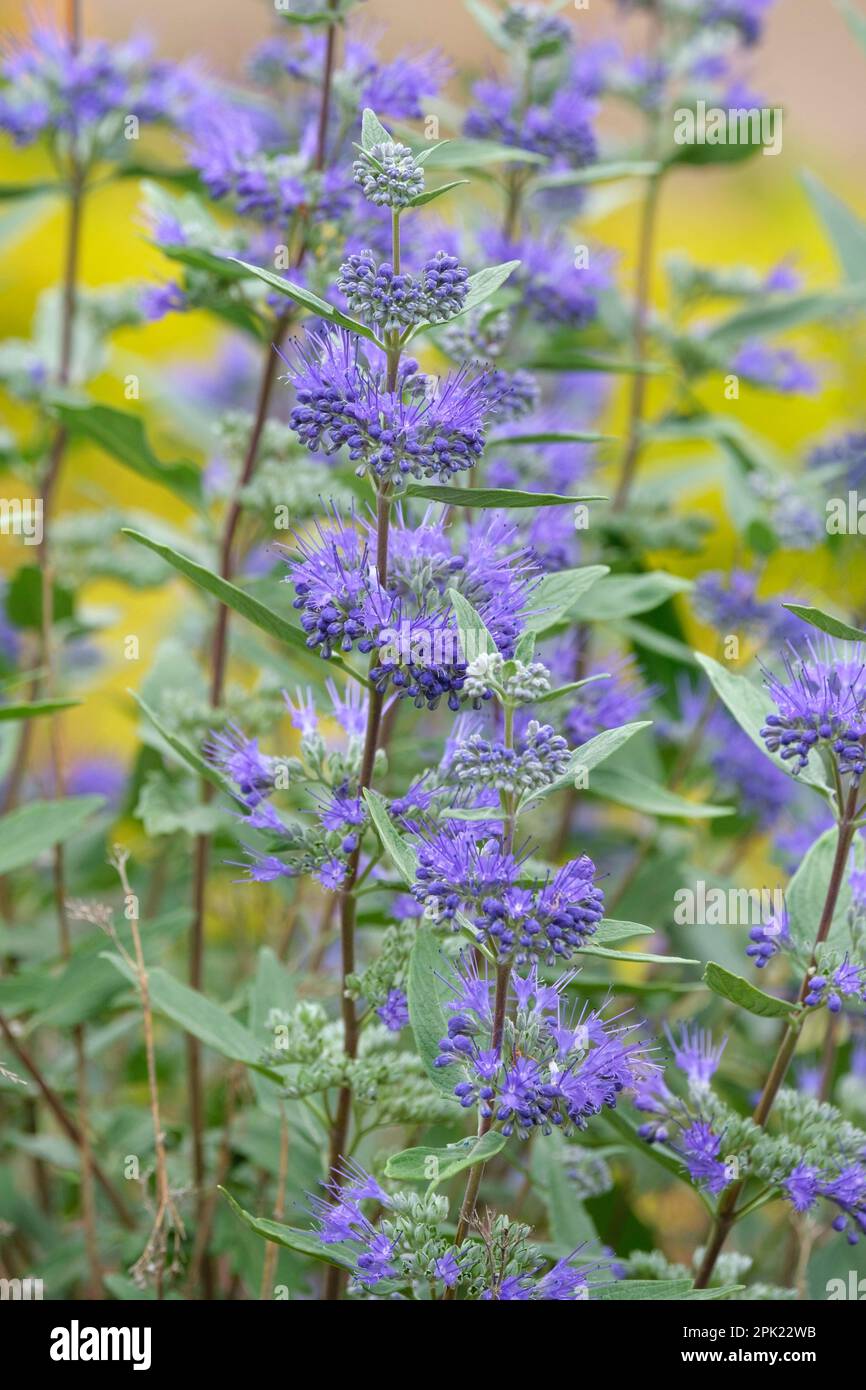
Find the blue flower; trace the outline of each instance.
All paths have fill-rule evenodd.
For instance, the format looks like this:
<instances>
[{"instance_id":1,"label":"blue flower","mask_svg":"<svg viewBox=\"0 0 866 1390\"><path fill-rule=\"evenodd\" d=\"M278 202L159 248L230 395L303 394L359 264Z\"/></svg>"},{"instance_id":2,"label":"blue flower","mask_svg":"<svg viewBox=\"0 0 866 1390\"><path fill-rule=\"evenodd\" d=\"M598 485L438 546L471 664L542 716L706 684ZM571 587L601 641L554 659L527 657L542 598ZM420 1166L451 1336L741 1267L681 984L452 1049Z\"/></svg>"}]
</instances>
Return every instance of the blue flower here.
<instances>
[{"instance_id":1,"label":"blue flower","mask_svg":"<svg viewBox=\"0 0 866 1390\"><path fill-rule=\"evenodd\" d=\"M308 335L305 345L293 349L288 378L294 383L297 395L290 423L302 443L313 452L332 453L345 446L361 473L369 469L381 479L398 484L408 475L449 481L453 474L472 467L484 450L486 422L496 403L488 374L464 369L438 382L433 378L420 378L413 384L418 388L404 392L404 385L415 369L407 363L403 381L396 391L388 391L382 366L373 366L360 353L358 342L344 331Z\"/></svg>"},{"instance_id":2,"label":"blue flower","mask_svg":"<svg viewBox=\"0 0 866 1390\"><path fill-rule=\"evenodd\" d=\"M229 724L226 730L211 735L203 750L207 758L224 772L237 786L240 796L250 808L254 808L274 791L274 761L260 752L257 739L248 739L235 724Z\"/></svg>"},{"instance_id":3,"label":"blue flower","mask_svg":"<svg viewBox=\"0 0 866 1390\"><path fill-rule=\"evenodd\" d=\"M788 910L784 906L780 912L773 915L768 922L752 928L749 934L751 944L746 949L746 954L753 959L756 968L761 969L778 953L791 945Z\"/></svg>"},{"instance_id":4,"label":"blue flower","mask_svg":"<svg viewBox=\"0 0 866 1390\"><path fill-rule=\"evenodd\" d=\"M424 168L417 163L411 148L398 142L384 141L362 152L353 164L353 176L367 200L375 204L397 210L407 207L424 189Z\"/></svg>"},{"instance_id":5,"label":"blue flower","mask_svg":"<svg viewBox=\"0 0 866 1390\"><path fill-rule=\"evenodd\" d=\"M724 1164L718 1158L722 1142L721 1136L715 1134L705 1121L697 1120L682 1131L681 1146L677 1150L683 1158L692 1181L713 1195L717 1195L730 1182Z\"/></svg>"},{"instance_id":6,"label":"blue flower","mask_svg":"<svg viewBox=\"0 0 866 1390\"><path fill-rule=\"evenodd\" d=\"M699 1093L708 1089L711 1080L717 1069L727 1041L727 1037L714 1047L711 1033L697 1028L691 1030L687 1024L681 1024L679 1043L675 1040L669 1026L665 1023L665 1032L673 1051L675 1064L685 1075L692 1091Z\"/></svg>"},{"instance_id":7,"label":"blue flower","mask_svg":"<svg viewBox=\"0 0 866 1390\"><path fill-rule=\"evenodd\" d=\"M377 1008L376 1012L391 1032L399 1032L409 1023L408 1001L403 991L399 989L392 989L388 994L384 1004Z\"/></svg>"},{"instance_id":8,"label":"blue flower","mask_svg":"<svg viewBox=\"0 0 866 1390\"><path fill-rule=\"evenodd\" d=\"M784 761L796 760L793 769L795 774L805 768L813 751L824 749L832 755L841 774L850 776L853 784L857 785L866 765L863 743L866 727L863 704L866 693L866 671L858 647L854 648L849 659L841 660L829 642L821 652L809 641L803 655L792 647L783 656L785 678L779 677L765 670L765 684L780 712L768 715L761 735L771 752L778 752Z\"/></svg>"}]
</instances>

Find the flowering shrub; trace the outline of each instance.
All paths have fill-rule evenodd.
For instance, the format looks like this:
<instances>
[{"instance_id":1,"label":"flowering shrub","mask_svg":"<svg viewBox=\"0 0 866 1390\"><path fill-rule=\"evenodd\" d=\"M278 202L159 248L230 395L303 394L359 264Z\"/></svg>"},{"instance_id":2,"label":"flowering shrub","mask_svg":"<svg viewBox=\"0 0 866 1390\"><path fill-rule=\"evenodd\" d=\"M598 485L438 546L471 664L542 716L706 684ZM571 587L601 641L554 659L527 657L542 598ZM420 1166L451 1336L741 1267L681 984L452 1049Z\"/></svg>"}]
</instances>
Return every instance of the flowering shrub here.
<instances>
[{"instance_id":1,"label":"flowering shrub","mask_svg":"<svg viewBox=\"0 0 866 1390\"><path fill-rule=\"evenodd\" d=\"M590 42L562 4L471 4L500 58L496 76L471 74L437 51L380 60L349 0L309 0L250 57L243 91L191 64L157 61L143 44L83 39L76 4L68 28L37 27L3 56L0 127L21 161L37 146L52 179L11 181L3 195L29 209L37 192L67 213L63 281L38 302L32 337L0 343L0 384L17 424L0 442L22 503L4 503L3 525L35 548L8 568L0 626L3 832L2 1094L11 1169L46 1207L31 1224L2 1188L0 1231L72 1296L453 1301L729 1298L776 1301L815 1292L808 1253L825 1225L854 1245L866 1230L866 864L866 673L854 580L826 599L802 566L803 594L780 598L773 560L800 548L846 563L850 542L824 529L823 499L863 482L864 439L855 422L804 450L805 469L789 471L738 413L739 391L791 399L822 390L828 366L808 362L783 334L863 311L857 284L804 289L787 259L759 268L666 261L663 306L655 304L659 204L685 169L696 180L770 150L764 138L679 142L681 112L768 105L744 96L744 58L763 39L772 0L619 0L612 38ZM141 185L137 223L167 267L159 282L85 287L80 260L104 188ZM80 757L70 732L108 654L132 662L137 743L128 767ZM205 371L178 364L139 380L133 334L177 329L188 314L211 328ZM628 212L638 251L635 279L589 234L606 185L637 192ZM125 599L175 584L147 635L130 630L118 655L116 618L81 589L101 578ZM127 470L136 492L115 508L79 465L81 445ZM723 484L709 517L694 510L695 475ZM784 904L754 916L761 875L772 875ZM676 894L701 881L694 921L675 916ZM125 405L103 402L100 378L121 375ZM617 103L630 109L628 145L605 118ZM863 259L846 210L843 255ZM674 451L683 442L706 450L699 467ZM682 1199L687 1217L674 1232L663 1215Z\"/></svg>"}]
</instances>

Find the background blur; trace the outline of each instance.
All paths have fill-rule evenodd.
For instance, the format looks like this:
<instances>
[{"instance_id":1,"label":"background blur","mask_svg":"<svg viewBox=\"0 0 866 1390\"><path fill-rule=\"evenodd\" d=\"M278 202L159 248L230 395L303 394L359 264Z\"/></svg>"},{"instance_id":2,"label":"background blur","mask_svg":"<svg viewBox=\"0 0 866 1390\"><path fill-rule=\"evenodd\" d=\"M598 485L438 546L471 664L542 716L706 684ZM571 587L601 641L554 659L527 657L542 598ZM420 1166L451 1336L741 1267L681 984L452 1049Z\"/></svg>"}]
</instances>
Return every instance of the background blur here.
<instances>
[{"instance_id":1,"label":"background blur","mask_svg":"<svg viewBox=\"0 0 866 1390\"><path fill-rule=\"evenodd\" d=\"M684 249L696 261L718 265L748 263L765 270L789 255L808 288L833 283L839 273L801 187L801 171L809 168L864 217L866 196L861 175L866 139L866 58L834 0L777 0L765 40L748 61L747 82L771 104L785 106L784 149L779 158L757 158L733 171L685 173L668 182L659 237L663 254ZM145 7L131 0L85 0L86 31L115 39L146 32L165 56L197 56L210 73L239 79L246 53L273 29L272 6L264 0L154 0ZM133 743L134 717L125 689L137 682L121 652L124 634L138 633L144 671L161 628L185 591L179 584L140 594L100 581L87 586L86 601L111 611L111 625L100 639L103 663L92 673L88 704L67 718L68 735L77 754L125 752ZM793 399L744 391L740 417L796 459L833 424L862 425L863 376L858 328L840 337L822 329L797 334L791 342L821 370L823 388L817 396ZM123 404L120 383L128 371L141 376L141 407L162 457L191 456L206 462L207 440L172 439L159 415L160 382L176 363L217 372L219 333L203 314L186 314L118 334L111 367L93 388L106 401ZM472 78L495 67L495 54L459 0L423 5L416 0L368 0L360 25L381 35L385 54L410 46L439 44L458 70L449 96L464 99ZM4 335L28 336L38 293L59 278L63 216L55 205L42 200L6 214L0 273ZM138 215L138 193L132 181L107 187L90 201L84 231L82 279L91 284L170 278L167 262L145 242ZM61 509L123 500L184 524L182 507L96 452L81 448L72 453L64 472ZM593 242L615 248L620 283L630 289L634 256L636 187L629 186L589 230ZM574 12L573 23L589 36L614 32L638 46L642 20L624 22L613 0L590 0L590 9ZM44 174L38 153L10 151L4 141L0 179L20 180ZM692 568L722 567L733 560L731 536L720 529ZM771 588L802 578L803 558L787 556L772 560ZM0 0L1 27L12 34L25 27L24 5ZM0 566L21 563L17 543L0 537ZM616 393L604 429L617 433L622 397ZM600 122L603 136L617 130L616 108ZM819 590L833 576L810 571L809 578ZM61 15L60 5L41 4L38 13ZM14 430L18 419L0 420ZM700 500L711 511L712 496Z\"/></svg>"}]
</instances>

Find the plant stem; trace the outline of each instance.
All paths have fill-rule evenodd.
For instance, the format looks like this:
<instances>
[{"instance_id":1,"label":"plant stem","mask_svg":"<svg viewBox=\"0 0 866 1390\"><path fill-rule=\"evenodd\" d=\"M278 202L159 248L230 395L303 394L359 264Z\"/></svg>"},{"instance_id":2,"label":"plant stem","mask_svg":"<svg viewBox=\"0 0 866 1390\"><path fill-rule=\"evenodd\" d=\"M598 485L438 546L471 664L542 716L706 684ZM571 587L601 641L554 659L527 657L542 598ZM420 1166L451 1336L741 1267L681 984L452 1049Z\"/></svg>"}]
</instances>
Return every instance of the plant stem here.
<instances>
[{"instance_id":1,"label":"plant stem","mask_svg":"<svg viewBox=\"0 0 866 1390\"><path fill-rule=\"evenodd\" d=\"M809 964L805 972L796 1003L800 1009L808 993L810 981L815 972L819 948L826 940L832 924L856 827L857 807L857 788L852 786L839 824L836 850L828 888ZM746 1182L744 1178L725 1190L719 1205L695 1284L696 1288L707 1288L718 1258L732 1227L742 1214L736 1211L736 1206ZM787 1023L769 1074L753 1115L753 1122L761 1128L765 1127L795 1051L802 1024L802 1016Z\"/></svg>"},{"instance_id":2,"label":"plant stem","mask_svg":"<svg viewBox=\"0 0 866 1390\"><path fill-rule=\"evenodd\" d=\"M32 1077L42 1097L63 1131L75 1147L82 1150L82 1133L56 1092L49 1084L36 1061L15 1034L11 1026L4 1016L0 1013L0 1032L13 1055L19 1063ZM92 1160L92 1170L95 1178L125 1229L134 1229L135 1221L118 1190L112 1183L95 1156Z\"/></svg>"},{"instance_id":3,"label":"plant stem","mask_svg":"<svg viewBox=\"0 0 866 1390\"><path fill-rule=\"evenodd\" d=\"M341 1010L344 1033L344 1053L353 1060L357 1054L358 1025L354 999L346 992L345 981L355 970L355 937L357 913L356 887L358 878L361 844L360 838L349 860L340 893L341 991ZM351 1088L345 1084L339 1091L336 1113L330 1139L328 1165L330 1190L336 1194L342 1181L339 1163L346 1150L352 1098ZM380 737L383 697L375 687L370 687L367 720L359 780L359 796L372 785L375 756ZM379 584L384 588L387 583L391 497L387 486L382 486L377 495L377 571ZM329 1266L325 1288L325 1299L338 1299L342 1283L342 1272L337 1266ZM370 661L371 669L377 659L374 651Z\"/></svg>"},{"instance_id":4,"label":"plant stem","mask_svg":"<svg viewBox=\"0 0 866 1390\"><path fill-rule=\"evenodd\" d=\"M657 217L661 187L662 171L658 170L648 178L640 219L635 301L632 334L632 346L634 373L632 377L626 440L619 481L612 504L613 513L624 509L628 502L642 447L641 433L646 397L646 375L644 371ZM651 62L660 55L664 42L664 19L659 11L649 16L651 28L647 41L648 57ZM659 108L650 115L647 143L647 158L652 161L657 157L664 106L660 101Z\"/></svg>"},{"instance_id":5,"label":"plant stem","mask_svg":"<svg viewBox=\"0 0 866 1390\"><path fill-rule=\"evenodd\" d=\"M627 505L642 447L641 433L646 399L647 377L643 368L647 337L651 280L658 206L661 186L661 176L657 173L649 176L641 214L635 307L632 334L632 347L634 370L632 375L626 441L618 484L612 503L612 512L621 511Z\"/></svg>"},{"instance_id":6,"label":"plant stem","mask_svg":"<svg viewBox=\"0 0 866 1390\"><path fill-rule=\"evenodd\" d=\"M127 873L128 852L117 848L112 861L120 879L125 902L131 908L129 918L134 950L134 967L142 1010L151 1119L154 1141L157 1209L145 1249L136 1264L145 1276L156 1266L156 1296L162 1300L164 1290L166 1239L165 1230L166 1224L178 1240L184 1237L184 1226L171 1194L164 1137L160 1109L152 1006L149 991L149 980L144 956L138 917L137 899L131 890Z\"/></svg>"},{"instance_id":7,"label":"plant stem","mask_svg":"<svg viewBox=\"0 0 866 1390\"><path fill-rule=\"evenodd\" d=\"M289 1130L284 1107L280 1109L280 1141L277 1183L273 1211L273 1221L282 1222L285 1212L286 1185L288 1172L289 1142ZM266 1242L260 1290L260 1301L269 1301L273 1292L274 1277L279 1249L274 1242Z\"/></svg>"},{"instance_id":8,"label":"plant stem","mask_svg":"<svg viewBox=\"0 0 866 1390\"><path fill-rule=\"evenodd\" d=\"M493 1023L491 1045L494 1051L501 1051L506 1013L511 968L509 962L497 965ZM455 1247L462 1245L473 1219L485 1164L475 1164L470 1169L455 1236ZM480 1118L477 1136L479 1140L491 1130L493 1115L489 1114ZM444 1301L453 1301L456 1295L453 1287L445 1290Z\"/></svg>"},{"instance_id":9,"label":"plant stem","mask_svg":"<svg viewBox=\"0 0 866 1390\"><path fill-rule=\"evenodd\" d=\"M279 315L265 353L254 419L238 481L226 515L220 546L220 576L227 580L232 578L234 545L242 513L241 492L254 476L263 432L267 422L281 347L292 320L290 311ZM196 1192L196 1221L208 1237L213 1211L205 1190L206 1166L204 1146L205 1117L200 1042L190 1034L186 1040L188 1085L192 1135L193 1175ZM204 974L205 927L210 851L210 836L197 836L194 849L193 916L189 948L188 980L191 988L201 991ZM328 127L336 52L336 24L327 25L315 154L312 167L321 173L326 164ZM219 605L211 649L210 705L215 710L222 705L228 653L229 608ZM213 1272L206 1252L201 1264L204 1296L213 1298ZM201 784L201 799L206 806L213 797L213 786L204 779ZM293 263L296 270L302 262L308 246L303 236ZM329 0L329 8L336 9L336 0Z\"/></svg>"}]
</instances>

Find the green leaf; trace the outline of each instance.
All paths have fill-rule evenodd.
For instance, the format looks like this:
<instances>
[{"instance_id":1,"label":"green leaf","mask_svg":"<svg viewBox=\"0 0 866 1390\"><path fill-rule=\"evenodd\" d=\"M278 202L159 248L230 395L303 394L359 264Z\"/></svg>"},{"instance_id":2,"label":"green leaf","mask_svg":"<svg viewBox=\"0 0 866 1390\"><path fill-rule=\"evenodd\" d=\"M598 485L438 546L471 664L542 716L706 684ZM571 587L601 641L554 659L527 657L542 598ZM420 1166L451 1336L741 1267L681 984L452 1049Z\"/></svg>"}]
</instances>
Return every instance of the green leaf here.
<instances>
[{"instance_id":1,"label":"green leaf","mask_svg":"<svg viewBox=\"0 0 866 1390\"><path fill-rule=\"evenodd\" d=\"M733 815L734 808L696 801L683 797L637 772L631 772L618 768L605 768L596 772L590 782L588 790L602 797L646 814L671 818L708 819Z\"/></svg>"},{"instance_id":2,"label":"green leaf","mask_svg":"<svg viewBox=\"0 0 866 1390\"><path fill-rule=\"evenodd\" d=\"M588 685L604 679L609 679L609 673L596 673L582 679L551 690L533 699L533 705L548 703L567 696Z\"/></svg>"},{"instance_id":3,"label":"green leaf","mask_svg":"<svg viewBox=\"0 0 866 1390\"><path fill-rule=\"evenodd\" d=\"M235 258L227 255L219 255L199 247L176 244L159 244L158 249L168 258L192 269L205 272L218 280L234 284L246 278L245 273Z\"/></svg>"},{"instance_id":4,"label":"green leaf","mask_svg":"<svg viewBox=\"0 0 866 1390\"><path fill-rule=\"evenodd\" d=\"M827 233L846 278L850 283L866 279L866 224L840 199L834 194L813 174L805 172L802 177L810 200ZM857 17L866 29L866 20Z\"/></svg>"},{"instance_id":5,"label":"green leaf","mask_svg":"<svg viewBox=\"0 0 866 1390\"><path fill-rule=\"evenodd\" d=\"M684 1279L652 1280L622 1280L592 1291L593 1298L605 1301L639 1301L680 1300L692 1289L692 1281L689 1277Z\"/></svg>"},{"instance_id":6,"label":"green leaf","mask_svg":"<svg viewBox=\"0 0 866 1390\"><path fill-rule=\"evenodd\" d=\"M40 567L36 563L21 566L8 582L5 598L6 613L15 627L40 631L43 625L43 576ZM51 606L51 616L54 623L63 623L75 616L75 596L71 590L55 581L52 585Z\"/></svg>"},{"instance_id":7,"label":"green leaf","mask_svg":"<svg viewBox=\"0 0 866 1390\"><path fill-rule=\"evenodd\" d=\"M687 591L691 588L691 580L661 571L653 571L645 574L633 575L607 575L593 589L592 594L570 610L569 615L573 620L585 622L614 621L655 609L675 594Z\"/></svg>"},{"instance_id":8,"label":"green leaf","mask_svg":"<svg viewBox=\"0 0 866 1390\"><path fill-rule=\"evenodd\" d=\"M410 483L405 490L404 496L416 497L450 506L460 506L476 509L524 509L605 501L603 496L573 497L557 494L525 492L511 489L462 488L414 483Z\"/></svg>"},{"instance_id":9,"label":"green leaf","mask_svg":"<svg viewBox=\"0 0 866 1390\"><path fill-rule=\"evenodd\" d=\"M211 1048L230 1060L240 1062L277 1081L282 1079L278 1071L263 1064L260 1060L262 1049L255 1037L229 1013L202 994L180 982L160 967L148 967L148 989L154 1009ZM103 958L110 961L133 986L137 986L137 973L120 955L105 951Z\"/></svg>"},{"instance_id":10,"label":"green leaf","mask_svg":"<svg viewBox=\"0 0 866 1390\"><path fill-rule=\"evenodd\" d=\"M129 689L129 693L136 702L144 715L163 739L182 761L235 803L241 801L235 789L223 774L183 740L169 730L145 700L135 691Z\"/></svg>"},{"instance_id":11,"label":"green leaf","mask_svg":"<svg viewBox=\"0 0 866 1390\"><path fill-rule=\"evenodd\" d=\"M512 260L493 266L487 267L469 276L467 282L467 294L460 312L461 315L486 302L510 277L520 264L520 260Z\"/></svg>"},{"instance_id":12,"label":"green leaf","mask_svg":"<svg viewBox=\"0 0 866 1390\"><path fill-rule=\"evenodd\" d=\"M851 641L866 641L866 632L828 614L817 608L791 603L783 603L782 606L804 621L833 637Z\"/></svg>"},{"instance_id":13,"label":"green leaf","mask_svg":"<svg viewBox=\"0 0 866 1390\"><path fill-rule=\"evenodd\" d=\"M448 1069L435 1067L435 1061L440 1052L439 1044L447 1034L447 1022L442 1002L443 989L438 974L444 963L436 937L428 926L419 924L409 960L407 984L407 992L410 1021L418 1053L428 1077L438 1092L456 1104L457 1100L453 1093L454 1079L448 1075Z\"/></svg>"},{"instance_id":14,"label":"green leaf","mask_svg":"<svg viewBox=\"0 0 866 1390\"><path fill-rule=\"evenodd\" d=\"M534 189L556 188L574 186L582 186L616 181L628 178L651 178L662 172L664 165L657 161L638 160L624 161L596 162L583 168L539 174L534 184Z\"/></svg>"},{"instance_id":15,"label":"green leaf","mask_svg":"<svg viewBox=\"0 0 866 1390\"><path fill-rule=\"evenodd\" d=\"M356 1254L350 1246L337 1243L324 1244L315 1232L303 1231L268 1219L256 1217L241 1207L226 1189L220 1185L219 1190L226 1199L235 1215L258 1235L267 1240L322 1263L331 1264L353 1272L356 1265Z\"/></svg>"},{"instance_id":16,"label":"green leaf","mask_svg":"<svg viewBox=\"0 0 866 1390\"><path fill-rule=\"evenodd\" d=\"M736 1005L759 1017L773 1018L789 1017L792 1011L792 1005L788 1002L770 995L757 988L745 979L730 972L722 966L714 962L708 962L702 977L705 984L715 993L725 998Z\"/></svg>"},{"instance_id":17,"label":"green leaf","mask_svg":"<svg viewBox=\"0 0 866 1390\"><path fill-rule=\"evenodd\" d=\"M595 944L609 946L615 942L629 939L641 935L655 935L655 929L647 925L630 921L604 918L598 925L592 939Z\"/></svg>"},{"instance_id":18,"label":"green leaf","mask_svg":"<svg viewBox=\"0 0 866 1390\"><path fill-rule=\"evenodd\" d=\"M712 144L707 142L697 143L676 144L666 163L668 167L681 165L694 166L739 163L752 158L765 148L762 142L762 131L758 131L759 137L754 143L750 140L738 141L739 131L735 126L733 133L735 138L727 143ZM775 136L777 123L781 135L781 120L774 116L773 125L773 132ZM700 127L696 104L690 104L694 106L693 118ZM729 133L727 121L725 135ZM751 126L748 133L751 138Z\"/></svg>"},{"instance_id":19,"label":"green leaf","mask_svg":"<svg viewBox=\"0 0 866 1390\"><path fill-rule=\"evenodd\" d=\"M705 1289L693 1288L690 1278L669 1280L624 1280L602 1287L591 1287L591 1298L606 1301L710 1301L724 1299L743 1290L743 1285L728 1285Z\"/></svg>"},{"instance_id":20,"label":"green leaf","mask_svg":"<svg viewBox=\"0 0 866 1390\"><path fill-rule=\"evenodd\" d=\"M496 437L489 440L488 448L518 447L550 443L593 443L611 439L613 436L592 432L560 431L546 431L548 432L527 433ZM600 497L589 499L562 499L565 500L607 500Z\"/></svg>"},{"instance_id":21,"label":"green leaf","mask_svg":"<svg viewBox=\"0 0 866 1390\"><path fill-rule=\"evenodd\" d=\"M363 792L364 800L382 845L396 866L404 883L410 886L415 881L416 857L414 849L401 836L389 817L384 798L377 792L365 788Z\"/></svg>"},{"instance_id":22,"label":"green leaf","mask_svg":"<svg viewBox=\"0 0 866 1390\"><path fill-rule=\"evenodd\" d=\"M866 50L866 17L848 0L836 0L837 5L849 26L853 35L861 46Z\"/></svg>"},{"instance_id":23,"label":"green leaf","mask_svg":"<svg viewBox=\"0 0 866 1390\"><path fill-rule=\"evenodd\" d=\"M575 372L579 371L629 375L642 374L665 374L668 369L664 364L652 362L637 362L625 360L589 350L573 348L552 353L542 349L539 356L531 359L527 364L530 369L563 372Z\"/></svg>"},{"instance_id":24,"label":"green leaf","mask_svg":"<svg viewBox=\"0 0 866 1390\"><path fill-rule=\"evenodd\" d=\"M605 1120L619 1135L625 1141L645 1158L678 1178L683 1179L683 1166L681 1161L667 1150L664 1144L658 1143L650 1145L639 1135L637 1125L618 1109L613 1110L605 1109L602 1113Z\"/></svg>"},{"instance_id":25,"label":"green leaf","mask_svg":"<svg viewBox=\"0 0 866 1390\"><path fill-rule=\"evenodd\" d=\"M611 756L641 729L649 727L652 721L641 721L620 726L614 729L604 730L573 751L567 768L564 773L548 786L537 791L524 792L518 805L518 811L545 798L554 792L574 785L578 773L590 770Z\"/></svg>"},{"instance_id":26,"label":"green leaf","mask_svg":"<svg viewBox=\"0 0 866 1390\"><path fill-rule=\"evenodd\" d=\"M629 619L619 621L617 625L620 633L637 647L653 652L681 665L693 667L697 664L693 650L684 643L645 623Z\"/></svg>"},{"instance_id":27,"label":"green leaf","mask_svg":"<svg viewBox=\"0 0 866 1390\"><path fill-rule=\"evenodd\" d=\"M447 593L454 610L458 628L460 649L464 660L470 663L483 654L495 654L498 650L495 642L479 614L463 595L453 588L449 588Z\"/></svg>"},{"instance_id":28,"label":"green leaf","mask_svg":"<svg viewBox=\"0 0 866 1390\"><path fill-rule=\"evenodd\" d=\"M600 946L594 946L591 940L585 945L577 949L583 954L632 963L648 963L662 965L699 965L701 961L691 958L684 958L653 953L634 951L626 951Z\"/></svg>"},{"instance_id":29,"label":"green leaf","mask_svg":"<svg viewBox=\"0 0 866 1390\"><path fill-rule=\"evenodd\" d=\"M188 579L276 640L303 652L309 657L310 652L302 631L247 592L173 549L129 528L123 528L123 534L154 551ZM366 684L340 657L334 655L329 662Z\"/></svg>"},{"instance_id":30,"label":"green leaf","mask_svg":"<svg viewBox=\"0 0 866 1390\"><path fill-rule=\"evenodd\" d=\"M444 1148L427 1147L423 1146L405 1150L388 1158L385 1167L385 1178L401 1181L423 1181L429 1183L429 1191L433 1191L441 1184L467 1168L485 1163L505 1147L507 1139L500 1131L490 1130L480 1138L472 1138Z\"/></svg>"},{"instance_id":31,"label":"green leaf","mask_svg":"<svg viewBox=\"0 0 866 1390\"><path fill-rule=\"evenodd\" d=\"M104 805L104 798L98 794L51 801L38 800L12 811L0 819L0 875L28 865L46 851L71 839L80 830L87 819Z\"/></svg>"},{"instance_id":32,"label":"green leaf","mask_svg":"<svg viewBox=\"0 0 866 1390\"><path fill-rule=\"evenodd\" d=\"M580 1246L597 1240L597 1233L583 1203L568 1178L565 1168L570 1156L570 1150L559 1133L555 1131L546 1137L546 1144L535 1144L531 1166L532 1176L542 1195L548 1214L548 1222L551 1239L561 1257L567 1256Z\"/></svg>"},{"instance_id":33,"label":"green leaf","mask_svg":"<svg viewBox=\"0 0 866 1390\"><path fill-rule=\"evenodd\" d=\"M254 1037L264 1039L268 1034L268 1019L273 1009L289 1010L295 1001L294 981L292 976L270 947L261 947L258 954L256 972L251 992L247 1026ZM280 1089L254 1070L251 1077L257 1105L272 1116L278 1116L283 1103Z\"/></svg>"},{"instance_id":34,"label":"green leaf","mask_svg":"<svg viewBox=\"0 0 866 1390\"><path fill-rule=\"evenodd\" d=\"M829 887L836 850L838 831L834 825L818 837L807 851L790 882L786 896L790 935L796 945L811 952L817 933ZM848 938L847 921L852 898L849 876L846 872L839 894L828 937L831 944L840 944ZM862 857L862 842L858 839L855 850L855 860Z\"/></svg>"},{"instance_id":35,"label":"green leaf","mask_svg":"<svg viewBox=\"0 0 866 1390\"><path fill-rule=\"evenodd\" d=\"M408 206L414 208L423 206L437 199L448 192L458 187L467 185L469 181L462 179L449 182L436 188L426 190L418 194L409 202Z\"/></svg>"},{"instance_id":36,"label":"green leaf","mask_svg":"<svg viewBox=\"0 0 866 1390\"><path fill-rule=\"evenodd\" d=\"M458 138L439 143L434 154L432 150L426 159L427 166L449 169L475 169L502 162L514 163L545 164L545 158L537 153L519 148L481 139Z\"/></svg>"},{"instance_id":37,"label":"green leaf","mask_svg":"<svg viewBox=\"0 0 866 1390\"><path fill-rule=\"evenodd\" d=\"M605 565L590 565L556 572L543 577L532 593L533 612L527 615L524 628L529 632L539 634L554 626L577 605L579 600L610 572Z\"/></svg>"},{"instance_id":38,"label":"green leaf","mask_svg":"<svg viewBox=\"0 0 866 1390\"><path fill-rule=\"evenodd\" d=\"M772 300L750 306L724 320L709 331L704 341L712 348L732 349L747 338L785 332L795 328L832 319L846 311L862 307L866 297L866 284L858 284L838 290L821 293L781 296L774 296Z\"/></svg>"},{"instance_id":39,"label":"green leaf","mask_svg":"<svg viewBox=\"0 0 866 1390\"><path fill-rule=\"evenodd\" d=\"M61 183L48 181L32 181L0 184L0 202L16 201L51 193L59 195L65 191L65 185Z\"/></svg>"},{"instance_id":40,"label":"green leaf","mask_svg":"<svg viewBox=\"0 0 866 1390\"><path fill-rule=\"evenodd\" d=\"M0 722L31 719L52 714L73 707L79 706L83 702L73 698L57 698L14 704L0 705Z\"/></svg>"},{"instance_id":41,"label":"green leaf","mask_svg":"<svg viewBox=\"0 0 866 1390\"><path fill-rule=\"evenodd\" d=\"M746 677L727 670L720 663L701 653L695 652L696 661L708 676L719 697L740 726L748 735L757 748L778 768L793 777L790 765L768 750L760 734L772 705L769 695L765 695ZM819 790L826 790L822 769L811 763L798 774L797 781L804 782Z\"/></svg>"},{"instance_id":42,"label":"green leaf","mask_svg":"<svg viewBox=\"0 0 866 1390\"><path fill-rule=\"evenodd\" d=\"M362 117L362 124L361 143L364 151L368 152L378 145L391 142L393 137L384 127L372 109L365 107Z\"/></svg>"},{"instance_id":43,"label":"green leaf","mask_svg":"<svg viewBox=\"0 0 866 1390\"><path fill-rule=\"evenodd\" d=\"M154 453L148 440L143 421L137 416L108 406L90 402L56 401L52 403L55 414L74 437L85 438L100 446L117 461L141 477L167 489L191 506L198 506L201 501L201 478L199 470L186 460L164 464Z\"/></svg>"},{"instance_id":44,"label":"green leaf","mask_svg":"<svg viewBox=\"0 0 866 1390\"><path fill-rule=\"evenodd\" d=\"M466 7L484 32L485 36L501 49L507 52L512 49L512 42L498 15L480 0L465 0Z\"/></svg>"},{"instance_id":45,"label":"green leaf","mask_svg":"<svg viewBox=\"0 0 866 1390\"><path fill-rule=\"evenodd\" d=\"M199 799L198 788L187 781L169 778L161 769L155 769L146 775L134 812L135 817L141 820L146 834L152 837L164 835L212 835L226 822L226 812L215 802L205 803Z\"/></svg>"},{"instance_id":46,"label":"green leaf","mask_svg":"<svg viewBox=\"0 0 866 1390\"><path fill-rule=\"evenodd\" d=\"M238 258L231 258L248 272L311 313L366 339L378 342L375 333L359 321L352 318L302 286L294 284L284 279L275 272L250 264Z\"/></svg>"}]
</instances>

